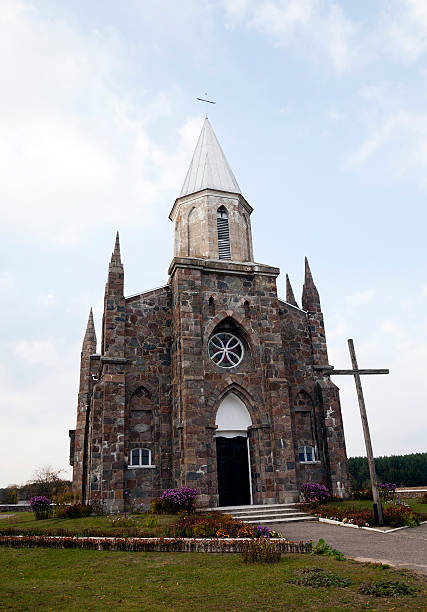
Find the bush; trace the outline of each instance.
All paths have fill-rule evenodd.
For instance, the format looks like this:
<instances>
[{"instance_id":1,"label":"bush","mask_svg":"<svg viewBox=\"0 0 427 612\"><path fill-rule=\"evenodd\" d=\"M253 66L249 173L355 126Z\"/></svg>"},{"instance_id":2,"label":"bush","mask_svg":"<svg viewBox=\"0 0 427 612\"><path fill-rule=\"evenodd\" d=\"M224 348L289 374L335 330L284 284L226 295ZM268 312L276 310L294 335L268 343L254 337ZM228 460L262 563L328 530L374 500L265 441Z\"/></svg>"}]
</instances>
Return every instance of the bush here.
<instances>
[{"instance_id":1,"label":"bush","mask_svg":"<svg viewBox=\"0 0 427 612\"><path fill-rule=\"evenodd\" d=\"M289 582L302 586L306 586L314 588L325 587L347 587L352 583L349 579L342 577L335 573L330 571L324 570L318 567L308 568L309 567L294 571L294 578L289 580Z\"/></svg>"},{"instance_id":2,"label":"bush","mask_svg":"<svg viewBox=\"0 0 427 612\"><path fill-rule=\"evenodd\" d=\"M35 496L30 499L30 505L34 513L37 520L41 520L49 518L51 514L51 501L47 497L43 496Z\"/></svg>"},{"instance_id":3,"label":"bush","mask_svg":"<svg viewBox=\"0 0 427 612\"><path fill-rule=\"evenodd\" d=\"M334 549L321 538L317 543L313 545L311 554L329 556L333 557L337 560L345 560L344 554L336 549Z\"/></svg>"},{"instance_id":4,"label":"bush","mask_svg":"<svg viewBox=\"0 0 427 612\"><path fill-rule=\"evenodd\" d=\"M275 543L264 538L258 538L245 543L242 550L242 558L245 563L276 563L280 561L281 557L281 553L276 546Z\"/></svg>"},{"instance_id":5,"label":"bush","mask_svg":"<svg viewBox=\"0 0 427 612\"><path fill-rule=\"evenodd\" d=\"M359 587L361 592L367 595L373 595L377 597L398 597L402 595L414 595L417 589L406 583L398 581L393 581L377 581L363 584Z\"/></svg>"},{"instance_id":6,"label":"bush","mask_svg":"<svg viewBox=\"0 0 427 612\"><path fill-rule=\"evenodd\" d=\"M329 499L330 495L328 488L324 485L317 483L303 483L300 487L300 492L303 502L316 503L324 503Z\"/></svg>"},{"instance_id":7,"label":"bush","mask_svg":"<svg viewBox=\"0 0 427 612\"><path fill-rule=\"evenodd\" d=\"M409 505L398 500L395 500L384 503L383 507L384 523L394 528L404 526L414 527L420 524L420 520Z\"/></svg>"},{"instance_id":8,"label":"bush","mask_svg":"<svg viewBox=\"0 0 427 612\"><path fill-rule=\"evenodd\" d=\"M65 517L70 519L86 517L92 515L92 508L90 505L86 505L79 503L74 504L66 506L64 511Z\"/></svg>"},{"instance_id":9,"label":"bush","mask_svg":"<svg viewBox=\"0 0 427 612\"><path fill-rule=\"evenodd\" d=\"M353 492L353 498L356 500L373 500L372 488L367 488L365 489L355 489Z\"/></svg>"},{"instance_id":10,"label":"bush","mask_svg":"<svg viewBox=\"0 0 427 612\"><path fill-rule=\"evenodd\" d=\"M380 497L382 501L386 501L393 500L395 496L396 488L397 485L392 483L378 483L377 486Z\"/></svg>"},{"instance_id":11,"label":"bush","mask_svg":"<svg viewBox=\"0 0 427 612\"><path fill-rule=\"evenodd\" d=\"M181 510L192 511L195 499L199 493L196 489L185 487L174 489L168 489L163 492L160 498L160 502L164 502L165 506L171 508L171 510L177 512Z\"/></svg>"}]
</instances>

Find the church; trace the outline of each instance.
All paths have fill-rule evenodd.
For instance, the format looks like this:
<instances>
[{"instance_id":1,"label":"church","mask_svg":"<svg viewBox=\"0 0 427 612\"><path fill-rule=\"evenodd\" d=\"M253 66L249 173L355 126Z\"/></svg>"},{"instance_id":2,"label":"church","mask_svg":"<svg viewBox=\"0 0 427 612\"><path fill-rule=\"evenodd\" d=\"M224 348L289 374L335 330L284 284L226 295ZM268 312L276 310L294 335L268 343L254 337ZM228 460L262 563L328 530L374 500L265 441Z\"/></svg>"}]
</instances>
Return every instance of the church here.
<instances>
[{"instance_id":1,"label":"church","mask_svg":"<svg viewBox=\"0 0 427 612\"><path fill-rule=\"evenodd\" d=\"M133 502L149 503L166 489L187 486L198 489L200 506L227 506L297 502L301 482L325 483L333 494L346 498L350 484L338 387L331 382L324 322L319 296L306 258L301 307L296 301L288 276L286 280L286 300L278 297L276 282L280 269L254 262L250 217L253 209L242 193L208 119L205 119L181 193L174 203L169 216L174 228L174 252L165 286L128 297L124 296L124 272L118 234L108 269L99 353L91 310L82 347L76 429L70 431L70 462L73 467L73 491L84 503L99 502L107 512L122 512Z\"/></svg>"}]
</instances>

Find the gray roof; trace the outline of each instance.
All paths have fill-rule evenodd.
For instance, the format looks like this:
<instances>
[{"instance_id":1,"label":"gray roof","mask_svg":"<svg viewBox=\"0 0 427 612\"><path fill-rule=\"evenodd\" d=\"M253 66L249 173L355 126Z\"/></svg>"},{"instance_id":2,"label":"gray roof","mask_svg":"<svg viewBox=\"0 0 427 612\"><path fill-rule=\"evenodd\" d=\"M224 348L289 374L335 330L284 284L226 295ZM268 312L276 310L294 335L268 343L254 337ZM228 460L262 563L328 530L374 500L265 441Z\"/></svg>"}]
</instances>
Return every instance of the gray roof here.
<instances>
[{"instance_id":1,"label":"gray roof","mask_svg":"<svg viewBox=\"0 0 427 612\"><path fill-rule=\"evenodd\" d=\"M227 161L209 121L206 116L193 156L180 196L181 197L207 188L242 194L239 186Z\"/></svg>"}]
</instances>

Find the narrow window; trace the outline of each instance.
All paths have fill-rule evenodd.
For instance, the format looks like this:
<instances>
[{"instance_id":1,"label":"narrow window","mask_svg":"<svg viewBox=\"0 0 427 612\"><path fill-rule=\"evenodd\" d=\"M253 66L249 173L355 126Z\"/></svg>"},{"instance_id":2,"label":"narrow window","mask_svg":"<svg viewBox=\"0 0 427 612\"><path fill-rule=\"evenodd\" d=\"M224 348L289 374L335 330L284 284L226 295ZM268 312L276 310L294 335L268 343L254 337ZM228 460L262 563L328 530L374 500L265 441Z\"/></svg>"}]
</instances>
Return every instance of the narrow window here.
<instances>
[{"instance_id":1,"label":"narrow window","mask_svg":"<svg viewBox=\"0 0 427 612\"><path fill-rule=\"evenodd\" d=\"M151 465L151 450L144 448L135 448L131 450L130 457L130 466L134 467L138 467L147 466Z\"/></svg>"},{"instance_id":2,"label":"narrow window","mask_svg":"<svg viewBox=\"0 0 427 612\"><path fill-rule=\"evenodd\" d=\"M244 303L244 308L245 316L246 318L250 318L250 306L248 301L246 300Z\"/></svg>"},{"instance_id":3,"label":"narrow window","mask_svg":"<svg viewBox=\"0 0 427 612\"><path fill-rule=\"evenodd\" d=\"M230 243L229 224L227 210L223 205L217 211L217 220L218 242L218 247L219 259L231 259L231 250Z\"/></svg>"},{"instance_id":4,"label":"narrow window","mask_svg":"<svg viewBox=\"0 0 427 612\"><path fill-rule=\"evenodd\" d=\"M314 449L313 447L308 445L303 445L305 446L301 446L298 450L298 457L300 462L311 462L315 460Z\"/></svg>"},{"instance_id":5,"label":"narrow window","mask_svg":"<svg viewBox=\"0 0 427 612\"><path fill-rule=\"evenodd\" d=\"M214 298L211 296L209 299L209 316L215 316L215 305Z\"/></svg>"}]
</instances>

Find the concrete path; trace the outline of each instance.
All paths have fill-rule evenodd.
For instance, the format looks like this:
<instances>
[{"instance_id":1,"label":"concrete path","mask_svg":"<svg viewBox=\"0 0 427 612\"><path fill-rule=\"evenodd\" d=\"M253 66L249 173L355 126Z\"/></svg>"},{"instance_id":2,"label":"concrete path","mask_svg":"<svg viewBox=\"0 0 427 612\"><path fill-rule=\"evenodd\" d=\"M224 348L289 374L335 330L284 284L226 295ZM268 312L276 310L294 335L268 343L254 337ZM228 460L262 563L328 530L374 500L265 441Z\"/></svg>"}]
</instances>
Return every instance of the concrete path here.
<instances>
[{"instance_id":1,"label":"concrete path","mask_svg":"<svg viewBox=\"0 0 427 612\"><path fill-rule=\"evenodd\" d=\"M321 537L329 544L346 555L359 561L383 562L398 567L403 567L423 573L427 575L427 523L411 529L405 529L390 533L381 533L365 530L327 524L319 522L306 522L304 523L282 524L268 524L269 527L284 535L287 539L295 541L306 540L312 540L317 542Z\"/></svg>"}]
</instances>

